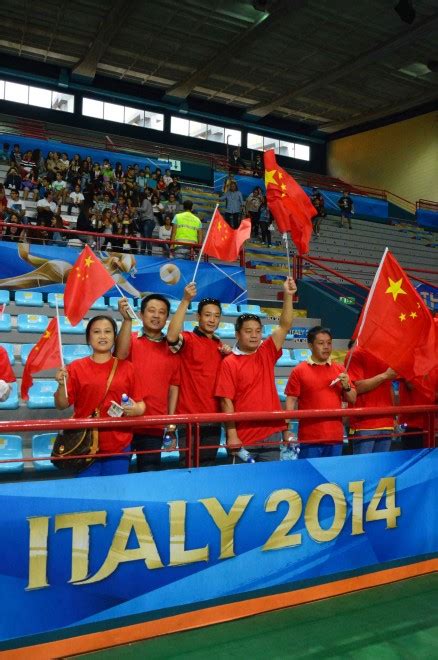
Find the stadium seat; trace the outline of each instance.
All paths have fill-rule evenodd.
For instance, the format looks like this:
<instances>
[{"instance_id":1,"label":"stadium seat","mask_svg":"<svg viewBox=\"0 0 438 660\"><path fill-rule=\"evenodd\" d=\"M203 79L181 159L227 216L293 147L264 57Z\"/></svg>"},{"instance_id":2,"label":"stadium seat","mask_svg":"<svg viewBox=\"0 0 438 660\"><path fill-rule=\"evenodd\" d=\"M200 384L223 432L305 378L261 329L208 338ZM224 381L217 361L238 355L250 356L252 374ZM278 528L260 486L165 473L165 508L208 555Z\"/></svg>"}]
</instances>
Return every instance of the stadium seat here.
<instances>
[{"instance_id":1,"label":"stadium seat","mask_svg":"<svg viewBox=\"0 0 438 660\"><path fill-rule=\"evenodd\" d=\"M19 408L18 389L17 381L11 384L11 388L12 386L11 392L7 400L0 403L0 410L14 410Z\"/></svg>"},{"instance_id":2,"label":"stadium seat","mask_svg":"<svg viewBox=\"0 0 438 660\"><path fill-rule=\"evenodd\" d=\"M40 334L46 330L49 320L46 315L32 314L19 314L17 317L17 328L19 332L30 333L36 333Z\"/></svg>"},{"instance_id":3,"label":"stadium seat","mask_svg":"<svg viewBox=\"0 0 438 660\"><path fill-rule=\"evenodd\" d=\"M283 378L275 378L275 383L278 395L279 395L280 401L284 401L286 400L286 396L284 392L287 383L287 379Z\"/></svg>"},{"instance_id":4,"label":"stadium seat","mask_svg":"<svg viewBox=\"0 0 438 660\"><path fill-rule=\"evenodd\" d=\"M185 321L183 325L183 330L186 331L193 331L196 326L198 325L197 321Z\"/></svg>"},{"instance_id":5,"label":"stadium seat","mask_svg":"<svg viewBox=\"0 0 438 660\"><path fill-rule=\"evenodd\" d=\"M15 304L22 306L43 307L43 297L41 292L25 291L15 291Z\"/></svg>"},{"instance_id":6,"label":"stadium seat","mask_svg":"<svg viewBox=\"0 0 438 660\"><path fill-rule=\"evenodd\" d=\"M10 332L12 328L11 315L7 313L3 313L0 317L0 331L5 332Z\"/></svg>"},{"instance_id":7,"label":"stadium seat","mask_svg":"<svg viewBox=\"0 0 438 660\"><path fill-rule=\"evenodd\" d=\"M20 353L21 363L24 365L26 362L29 354L35 345L36 344L30 343L28 344L22 344L20 347Z\"/></svg>"},{"instance_id":8,"label":"stadium seat","mask_svg":"<svg viewBox=\"0 0 438 660\"><path fill-rule=\"evenodd\" d=\"M75 334L82 335L85 333L86 323L84 320L80 321L76 326L72 326L69 320L64 316L60 316L59 327L61 333L70 334Z\"/></svg>"},{"instance_id":9,"label":"stadium seat","mask_svg":"<svg viewBox=\"0 0 438 660\"><path fill-rule=\"evenodd\" d=\"M0 305L7 304L10 302L10 294L8 290L0 290Z\"/></svg>"},{"instance_id":10,"label":"stadium seat","mask_svg":"<svg viewBox=\"0 0 438 660\"><path fill-rule=\"evenodd\" d=\"M170 313L173 314L175 313L181 301L179 300L171 300L170 303Z\"/></svg>"},{"instance_id":11,"label":"stadium seat","mask_svg":"<svg viewBox=\"0 0 438 660\"><path fill-rule=\"evenodd\" d=\"M81 344L71 345L64 345L62 350L65 363L68 365L75 360L89 356L92 352L92 349L87 345Z\"/></svg>"},{"instance_id":12,"label":"stadium seat","mask_svg":"<svg viewBox=\"0 0 438 660\"><path fill-rule=\"evenodd\" d=\"M41 380L39 381L35 381L29 391L29 400L27 404L29 408L33 409L38 408L55 408L54 398L54 394L59 384L54 380Z\"/></svg>"},{"instance_id":13,"label":"stadium seat","mask_svg":"<svg viewBox=\"0 0 438 660\"><path fill-rule=\"evenodd\" d=\"M279 327L278 324L267 324L263 326L263 335L262 333L263 338L268 338L272 333L275 329ZM291 339L292 337L291 333L289 332L286 336L287 339Z\"/></svg>"},{"instance_id":14,"label":"stadium seat","mask_svg":"<svg viewBox=\"0 0 438 660\"><path fill-rule=\"evenodd\" d=\"M225 316L237 316L239 315L239 311L237 305L230 303L225 303L221 305L222 309L222 315Z\"/></svg>"},{"instance_id":15,"label":"stadium seat","mask_svg":"<svg viewBox=\"0 0 438 660\"><path fill-rule=\"evenodd\" d=\"M238 307L240 315L246 313L250 314L254 314L260 317L260 318L264 318L268 317L266 313L262 311L259 305L251 304L240 304Z\"/></svg>"},{"instance_id":16,"label":"stadium seat","mask_svg":"<svg viewBox=\"0 0 438 660\"><path fill-rule=\"evenodd\" d=\"M56 306L55 301L55 297L57 300L59 309L60 308L64 308L64 294L60 293L49 293L48 296L48 303L50 308L55 308Z\"/></svg>"},{"instance_id":17,"label":"stadium seat","mask_svg":"<svg viewBox=\"0 0 438 660\"><path fill-rule=\"evenodd\" d=\"M91 307L92 310L105 310L109 307L105 301L104 297L99 297L93 304Z\"/></svg>"},{"instance_id":18,"label":"stadium seat","mask_svg":"<svg viewBox=\"0 0 438 660\"><path fill-rule=\"evenodd\" d=\"M21 472L24 467L23 461L19 461L12 463L3 463L2 460L23 459L23 447L22 438L18 435L2 435L0 438L0 472Z\"/></svg>"},{"instance_id":19,"label":"stadium seat","mask_svg":"<svg viewBox=\"0 0 438 660\"><path fill-rule=\"evenodd\" d=\"M134 332L138 333L142 330L143 326L143 322L138 319L132 321L132 332Z\"/></svg>"},{"instance_id":20,"label":"stadium seat","mask_svg":"<svg viewBox=\"0 0 438 660\"><path fill-rule=\"evenodd\" d=\"M5 349L8 355L9 360L12 366L13 365L15 364L14 348L14 345L10 343L3 343L3 341L0 345Z\"/></svg>"},{"instance_id":21,"label":"stadium seat","mask_svg":"<svg viewBox=\"0 0 438 660\"><path fill-rule=\"evenodd\" d=\"M233 323L221 322L218 327L215 333L218 337L225 339L231 339L235 337L235 328Z\"/></svg>"},{"instance_id":22,"label":"stadium seat","mask_svg":"<svg viewBox=\"0 0 438 660\"><path fill-rule=\"evenodd\" d=\"M306 348L302 348L304 349L292 349L291 352L293 362L293 366L295 366L301 362L305 361L309 358L311 354L311 350Z\"/></svg>"},{"instance_id":23,"label":"stadium seat","mask_svg":"<svg viewBox=\"0 0 438 660\"><path fill-rule=\"evenodd\" d=\"M293 361L291 357L290 351L287 349L283 349L283 352L281 356L276 363L276 366L281 367L292 367L293 365Z\"/></svg>"},{"instance_id":24,"label":"stadium seat","mask_svg":"<svg viewBox=\"0 0 438 660\"><path fill-rule=\"evenodd\" d=\"M51 455L54 442L56 438L56 433L44 433L35 435L32 438L32 456L35 458L46 457ZM56 470L55 466L48 460L43 460L41 461L34 461L34 467L38 470Z\"/></svg>"},{"instance_id":25,"label":"stadium seat","mask_svg":"<svg viewBox=\"0 0 438 660\"><path fill-rule=\"evenodd\" d=\"M112 310L117 311L118 311L118 302L121 298L121 296L116 296L118 297L110 297L109 300L109 306ZM131 297L127 297L128 300L132 308L135 309L135 299Z\"/></svg>"}]
</instances>

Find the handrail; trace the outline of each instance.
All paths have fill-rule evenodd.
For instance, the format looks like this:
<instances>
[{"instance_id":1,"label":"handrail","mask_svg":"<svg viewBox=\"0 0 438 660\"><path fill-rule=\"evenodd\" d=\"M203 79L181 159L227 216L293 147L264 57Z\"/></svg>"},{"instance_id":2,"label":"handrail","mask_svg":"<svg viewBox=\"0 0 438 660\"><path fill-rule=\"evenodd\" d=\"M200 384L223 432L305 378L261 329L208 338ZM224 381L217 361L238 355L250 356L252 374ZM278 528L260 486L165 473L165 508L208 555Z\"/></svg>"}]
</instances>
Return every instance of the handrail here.
<instances>
[{"instance_id":1,"label":"handrail","mask_svg":"<svg viewBox=\"0 0 438 660\"><path fill-rule=\"evenodd\" d=\"M419 199L416 203L416 209L422 209L438 211L438 202L437 202L430 200L423 199Z\"/></svg>"},{"instance_id":2,"label":"handrail","mask_svg":"<svg viewBox=\"0 0 438 660\"><path fill-rule=\"evenodd\" d=\"M315 261L322 261L334 263L338 263L344 265L355 265L364 267L377 268L380 264L376 262L369 262L353 260L338 259L334 258L327 257L313 256L312 254L311 258ZM402 267L406 271L416 273L423 273L430 274L438 276L438 269L427 269L412 267ZM437 285L432 284L413 275L412 277L417 280L421 282L433 286ZM310 255L306 256L306 260L307 259Z\"/></svg>"},{"instance_id":3,"label":"handrail","mask_svg":"<svg viewBox=\"0 0 438 660\"><path fill-rule=\"evenodd\" d=\"M317 263L316 259L312 258L307 255L300 258L311 263L318 267L322 270L327 272L356 286L362 289L368 293L369 287L356 280L345 275L327 266L322 265Z\"/></svg>"}]
</instances>

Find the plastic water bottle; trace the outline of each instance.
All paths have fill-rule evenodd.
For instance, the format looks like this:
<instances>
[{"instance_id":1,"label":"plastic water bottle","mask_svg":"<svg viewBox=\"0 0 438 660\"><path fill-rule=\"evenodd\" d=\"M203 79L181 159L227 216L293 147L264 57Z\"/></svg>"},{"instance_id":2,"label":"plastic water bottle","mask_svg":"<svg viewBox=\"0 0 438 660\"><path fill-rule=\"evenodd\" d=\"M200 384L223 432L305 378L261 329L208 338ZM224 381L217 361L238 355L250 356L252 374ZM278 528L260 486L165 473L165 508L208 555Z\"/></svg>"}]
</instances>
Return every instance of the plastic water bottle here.
<instances>
[{"instance_id":1,"label":"plastic water bottle","mask_svg":"<svg viewBox=\"0 0 438 660\"><path fill-rule=\"evenodd\" d=\"M291 435L287 443L282 444L280 448L280 460L284 461L287 460L294 460L298 459L300 451L300 447L296 436Z\"/></svg>"},{"instance_id":2,"label":"plastic water bottle","mask_svg":"<svg viewBox=\"0 0 438 660\"><path fill-rule=\"evenodd\" d=\"M255 463L255 459L253 457L250 452L243 447L241 447L239 451L236 454L242 462L247 463Z\"/></svg>"},{"instance_id":3,"label":"plastic water bottle","mask_svg":"<svg viewBox=\"0 0 438 660\"><path fill-rule=\"evenodd\" d=\"M163 441L162 445L163 449L169 449L175 441L176 439L176 435L175 431L171 431L166 428L164 431L163 437Z\"/></svg>"},{"instance_id":4,"label":"plastic water bottle","mask_svg":"<svg viewBox=\"0 0 438 660\"><path fill-rule=\"evenodd\" d=\"M123 393L121 397L121 405L124 406L132 406L132 404L129 397L126 393Z\"/></svg>"}]
</instances>

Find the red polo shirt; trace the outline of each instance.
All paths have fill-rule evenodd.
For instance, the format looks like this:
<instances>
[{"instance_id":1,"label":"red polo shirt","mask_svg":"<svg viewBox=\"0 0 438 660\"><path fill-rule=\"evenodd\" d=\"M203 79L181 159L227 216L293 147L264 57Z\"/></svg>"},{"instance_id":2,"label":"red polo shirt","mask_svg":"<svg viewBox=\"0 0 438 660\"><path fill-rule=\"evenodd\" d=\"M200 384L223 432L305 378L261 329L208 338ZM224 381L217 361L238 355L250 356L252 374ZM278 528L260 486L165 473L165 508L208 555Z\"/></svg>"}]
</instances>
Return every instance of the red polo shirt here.
<instances>
[{"instance_id":1,"label":"red polo shirt","mask_svg":"<svg viewBox=\"0 0 438 660\"><path fill-rule=\"evenodd\" d=\"M160 341L153 341L144 335L139 336L135 333L132 337L128 359L134 366L139 383L141 398L146 406L145 416L167 415L168 411L168 401L169 389L171 385L179 386L180 362L179 356L171 353L165 338ZM135 428L135 434L142 434L156 436L162 435L163 431L162 427Z\"/></svg>"},{"instance_id":2,"label":"red polo shirt","mask_svg":"<svg viewBox=\"0 0 438 660\"><path fill-rule=\"evenodd\" d=\"M437 396L438 382L438 368L435 368L427 377L428 390L415 387L409 390L405 381L401 380L399 383L399 401L400 405L429 405L434 404ZM399 415L399 423L408 425L409 427L425 429L427 425L427 419L426 415L404 415L403 413Z\"/></svg>"},{"instance_id":3,"label":"red polo shirt","mask_svg":"<svg viewBox=\"0 0 438 660\"><path fill-rule=\"evenodd\" d=\"M271 337L260 345L256 352L243 355L230 354L224 360L221 366L215 391L217 397L227 398L233 401L235 412L269 412L281 410L281 406L274 379L274 366L283 351L277 349ZM249 445L261 441L276 432L287 428L284 422L274 422L270 423L261 420L252 422L241 422L236 424L237 434L243 445Z\"/></svg>"},{"instance_id":4,"label":"red polo shirt","mask_svg":"<svg viewBox=\"0 0 438 660\"><path fill-rule=\"evenodd\" d=\"M353 351L348 373L351 381L354 383L361 380L366 380L386 371L388 367L383 361L366 352L361 348L357 346ZM391 381L389 380L384 382L372 391L362 394L358 394L355 406L350 406L351 408L358 407L372 408L379 407L389 407L393 406L393 397ZM393 429L394 425L394 416L369 417L358 418L350 417L350 426L351 430ZM348 353L345 359L348 360Z\"/></svg>"},{"instance_id":5,"label":"red polo shirt","mask_svg":"<svg viewBox=\"0 0 438 660\"><path fill-rule=\"evenodd\" d=\"M298 410L330 410L341 408L342 402L342 387L339 381L333 387L329 384L345 371L344 366L334 362L321 364L302 362L293 369L285 389L285 394L289 396L298 397ZM329 419L322 417L320 412L315 419L303 419L299 420L298 438L299 442L312 444L321 443L339 443L343 441L343 425L341 419Z\"/></svg>"}]
</instances>

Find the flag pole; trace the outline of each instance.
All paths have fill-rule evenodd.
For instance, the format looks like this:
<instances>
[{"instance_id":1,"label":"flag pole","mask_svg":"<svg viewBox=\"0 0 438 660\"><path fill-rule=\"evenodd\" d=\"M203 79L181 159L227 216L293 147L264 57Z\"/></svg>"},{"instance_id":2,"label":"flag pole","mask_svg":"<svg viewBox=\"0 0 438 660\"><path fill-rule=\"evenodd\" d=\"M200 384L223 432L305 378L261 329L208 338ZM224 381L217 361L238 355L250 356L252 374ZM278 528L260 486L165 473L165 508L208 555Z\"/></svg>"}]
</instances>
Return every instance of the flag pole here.
<instances>
[{"instance_id":1,"label":"flag pole","mask_svg":"<svg viewBox=\"0 0 438 660\"><path fill-rule=\"evenodd\" d=\"M291 264L290 259L289 248L288 235L285 231L282 235L285 245L287 259L288 271L288 276L291 277Z\"/></svg>"},{"instance_id":2,"label":"flag pole","mask_svg":"<svg viewBox=\"0 0 438 660\"><path fill-rule=\"evenodd\" d=\"M62 348L62 339L60 327L59 307L58 304L58 294L55 293L55 303L57 323L57 331L58 335L59 347L61 363L61 367L64 369L65 365ZM64 374L64 383L65 395L68 400L66 378Z\"/></svg>"},{"instance_id":3,"label":"flag pole","mask_svg":"<svg viewBox=\"0 0 438 660\"><path fill-rule=\"evenodd\" d=\"M192 282L195 282L197 273L199 267L200 261L201 260L206 242L212 226L214 216L219 206L219 203L217 203L213 212L212 217L210 221L209 226L199 253L193 277Z\"/></svg>"},{"instance_id":4,"label":"flag pole","mask_svg":"<svg viewBox=\"0 0 438 660\"><path fill-rule=\"evenodd\" d=\"M126 298L126 296L122 290L120 288L116 282L114 282L114 286L120 294L122 298ZM137 314L128 301L129 310L130 309L132 313L131 319L135 318L139 319L138 315Z\"/></svg>"}]
</instances>

